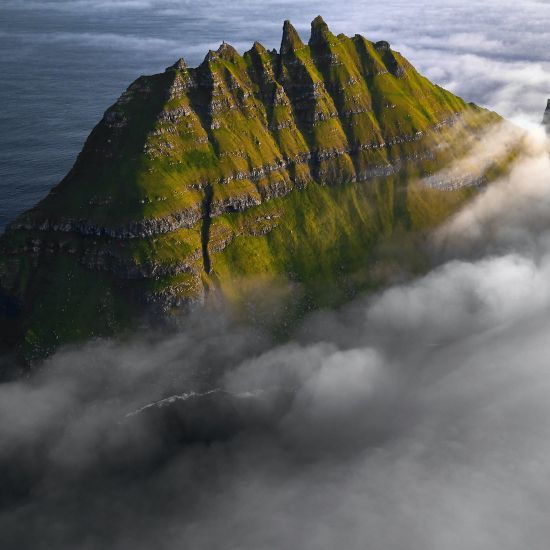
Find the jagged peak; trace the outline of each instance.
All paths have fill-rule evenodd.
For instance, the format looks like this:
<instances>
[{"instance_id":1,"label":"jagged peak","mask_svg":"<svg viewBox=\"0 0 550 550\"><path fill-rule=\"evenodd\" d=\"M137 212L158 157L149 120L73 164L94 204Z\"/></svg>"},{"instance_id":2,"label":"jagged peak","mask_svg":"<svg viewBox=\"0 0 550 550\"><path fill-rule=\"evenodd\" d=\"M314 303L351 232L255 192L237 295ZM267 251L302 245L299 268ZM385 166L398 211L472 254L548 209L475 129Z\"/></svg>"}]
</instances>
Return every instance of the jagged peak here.
<instances>
[{"instance_id":1,"label":"jagged peak","mask_svg":"<svg viewBox=\"0 0 550 550\"><path fill-rule=\"evenodd\" d=\"M390 44L386 41L379 41L374 44L375 49L382 52L391 50L390 49Z\"/></svg>"},{"instance_id":2,"label":"jagged peak","mask_svg":"<svg viewBox=\"0 0 550 550\"><path fill-rule=\"evenodd\" d=\"M170 67L167 69L175 69L184 71L188 69L188 67L184 59L180 58Z\"/></svg>"},{"instance_id":3,"label":"jagged peak","mask_svg":"<svg viewBox=\"0 0 550 550\"><path fill-rule=\"evenodd\" d=\"M260 59L271 54L259 41L255 41L252 46L249 50L245 52L244 56L251 56L255 59Z\"/></svg>"},{"instance_id":4,"label":"jagged peak","mask_svg":"<svg viewBox=\"0 0 550 550\"><path fill-rule=\"evenodd\" d=\"M241 57L240 55L234 47L224 41L223 41L216 52L220 58L231 61L234 61Z\"/></svg>"},{"instance_id":5,"label":"jagged peak","mask_svg":"<svg viewBox=\"0 0 550 550\"><path fill-rule=\"evenodd\" d=\"M309 41L309 45L323 44L331 41L334 37L326 23L319 14L311 23L311 35Z\"/></svg>"},{"instance_id":6,"label":"jagged peak","mask_svg":"<svg viewBox=\"0 0 550 550\"><path fill-rule=\"evenodd\" d=\"M220 58L219 57L216 51L212 50L209 50L204 59L202 64L208 64L208 63L216 60Z\"/></svg>"},{"instance_id":7,"label":"jagged peak","mask_svg":"<svg viewBox=\"0 0 550 550\"><path fill-rule=\"evenodd\" d=\"M289 20L285 20L283 27L283 34L282 38L280 51L281 55L285 55L303 47L304 45L296 30Z\"/></svg>"},{"instance_id":8,"label":"jagged peak","mask_svg":"<svg viewBox=\"0 0 550 550\"><path fill-rule=\"evenodd\" d=\"M260 42L256 41L253 43L252 50L260 54L264 54L268 53L266 49Z\"/></svg>"}]
</instances>

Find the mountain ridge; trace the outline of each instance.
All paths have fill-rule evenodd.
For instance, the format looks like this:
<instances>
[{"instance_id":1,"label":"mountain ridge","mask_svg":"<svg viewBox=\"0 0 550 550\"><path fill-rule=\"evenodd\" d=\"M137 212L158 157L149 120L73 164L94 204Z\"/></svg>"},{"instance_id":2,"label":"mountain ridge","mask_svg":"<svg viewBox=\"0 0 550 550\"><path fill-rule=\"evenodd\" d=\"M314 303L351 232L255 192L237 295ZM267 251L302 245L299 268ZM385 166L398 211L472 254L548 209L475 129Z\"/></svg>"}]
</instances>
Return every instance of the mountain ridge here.
<instances>
[{"instance_id":1,"label":"mountain ridge","mask_svg":"<svg viewBox=\"0 0 550 550\"><path fill-rule=\"evenodd\" d=\"M209 289L216 287L229 294L235 290L222 287L243 277L272 276L303 285L334 278L335 271L351 272L363 264L379 236L438 223L487 179L485 174L467 174L444 194L428 185L411 187L409 183L432 175L474 146L485 128L502 120L497 115L468 103L428 81L385 41L373 43L361 36L334 35L320 16L313 21L309 42L305 45L289 20L284 23L280 52L266 50L258 41L242 56L225 41L216 51L209 51L200 66L190 69L182 58L158 75L138 77L106 113L90 135L70 172L39 204L13 221L0 240L0 277L5 332L31 356L40 355L64 342L118 331L151 304L165 315L203 301ZM98 315L97 322L67 322L69 315Z\"/></svg>"}]
</instances>

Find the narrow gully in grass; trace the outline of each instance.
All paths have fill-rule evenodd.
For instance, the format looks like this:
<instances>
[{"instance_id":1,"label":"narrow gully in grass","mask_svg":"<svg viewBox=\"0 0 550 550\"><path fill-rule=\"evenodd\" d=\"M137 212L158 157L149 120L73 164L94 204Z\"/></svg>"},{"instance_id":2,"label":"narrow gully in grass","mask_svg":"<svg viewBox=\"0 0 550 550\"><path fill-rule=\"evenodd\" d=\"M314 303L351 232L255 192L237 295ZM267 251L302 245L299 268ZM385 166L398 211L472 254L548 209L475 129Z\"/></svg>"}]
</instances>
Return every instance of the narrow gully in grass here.
<instances>
[{"instance_id":1,"label":"narrow gully in grass","mask_svg":"<svg viewBox=\"0 0 550 550\"><path fill-rule=\"evenodd\" d=\"M203 262L204 271L209 274L211 270L211 263L208 249L211 221L211 208L213 197L213 192L212 185L208 184L204 189L205 194L202 206L202 218L203 220L201 228L201 242Z\"/></svg>"}]
</instances>

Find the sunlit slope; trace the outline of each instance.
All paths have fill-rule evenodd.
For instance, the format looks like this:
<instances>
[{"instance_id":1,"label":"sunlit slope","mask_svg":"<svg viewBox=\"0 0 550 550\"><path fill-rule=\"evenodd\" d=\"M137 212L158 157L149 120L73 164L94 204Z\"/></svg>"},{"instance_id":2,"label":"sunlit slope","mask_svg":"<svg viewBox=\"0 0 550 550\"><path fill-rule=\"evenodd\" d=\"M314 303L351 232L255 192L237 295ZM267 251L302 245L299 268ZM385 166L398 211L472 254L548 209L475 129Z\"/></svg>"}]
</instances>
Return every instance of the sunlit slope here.
<instances>
[{"instance_id":1,"label":"sunlit slope","mask_svg":"<svg viewBox=\"0 0 550 550\"><path fill-rule=\"evenodd\" d=\"M156 319L179 313L214 292L242 304L259 299L248 289L271 281L300 290L292 298L302 310L338 300L381 281L397 258L385 263L385 249L395 241L437 225L486 181L485 176L465 174L463 182L433 187L421 182L471 150L487 128L501 120L497 115L470 104L425 79L385 42L372 43L361 36L333 35L320 17L314 19L309 44L304 44L291 24L285 21L280 51L268 51L258 42L243 56L225 42L216 52L210 51L199 68L188 68L182 59L161 74L138 78L109 110L91 133L71 172L44 200L13 222L0 241L0 297L3 340L20 348L27 357L44 355L60 344L97 335L113 334L151 315ZM411 254L402 259L404 269L419 267L422 260Z\"/></svg>"}]
</instances>

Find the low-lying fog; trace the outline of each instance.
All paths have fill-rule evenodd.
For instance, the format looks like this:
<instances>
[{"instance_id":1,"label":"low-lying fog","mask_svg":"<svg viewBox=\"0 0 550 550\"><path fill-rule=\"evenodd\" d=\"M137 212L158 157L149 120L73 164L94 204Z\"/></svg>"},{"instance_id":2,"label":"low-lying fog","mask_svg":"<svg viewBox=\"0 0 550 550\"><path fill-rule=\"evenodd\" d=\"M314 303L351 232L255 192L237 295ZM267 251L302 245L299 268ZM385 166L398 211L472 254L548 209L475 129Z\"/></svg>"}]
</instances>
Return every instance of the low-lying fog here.
<instances>
[{"instance_id":1,"label":"low-lying fog","mask_svg":"<svg viewBox=\"0 0 550 550\"><path fill-rule=\"evenodd\" d=\"M547 142L541 131L531 132L529 153L517 160L510 175L490 186L432 237L431 250L436 268L420 278L355 301L341 310L315 313L288 343L274 344L256 330L234 327L222 318L194 317L186 331L166 338L142 338L122 344L106 340L56 354L36 377L0 385L0 460L2 471L0 538L2 548L57 549L331 549L547 549L550 533L550 165ZM173 434L184 428L193 430L197 440L181 447ZM172 395L180 396L132 414L147 404Z\"/></svg>"}]
</instances>

